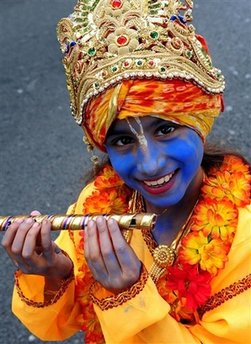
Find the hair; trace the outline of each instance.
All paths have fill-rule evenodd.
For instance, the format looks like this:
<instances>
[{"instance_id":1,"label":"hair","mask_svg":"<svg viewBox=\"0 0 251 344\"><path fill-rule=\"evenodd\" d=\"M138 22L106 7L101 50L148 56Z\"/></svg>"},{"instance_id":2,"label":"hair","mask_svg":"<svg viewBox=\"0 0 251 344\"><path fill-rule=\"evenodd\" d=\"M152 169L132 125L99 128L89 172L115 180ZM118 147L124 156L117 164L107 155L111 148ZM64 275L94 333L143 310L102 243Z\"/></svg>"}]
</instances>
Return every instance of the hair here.
<instances>
[{"instance_id":1,"label":"hair","mask_svg":"<svg viewBox=\"0 0 251 344\"><path fill-rule=\"evenodd\" d=\"M223 161L225 156L230 155L232 155L238 157L243 160L246 164L250 166L250 164L244 156L240 153L231 149L222 147L218 144L214 143L206 143L204 149L204 153L202 161L202 164L201 164L205 171L206 173L211 167L215 166L219 166L221 165Z\"/></svg>"}]
</instances>

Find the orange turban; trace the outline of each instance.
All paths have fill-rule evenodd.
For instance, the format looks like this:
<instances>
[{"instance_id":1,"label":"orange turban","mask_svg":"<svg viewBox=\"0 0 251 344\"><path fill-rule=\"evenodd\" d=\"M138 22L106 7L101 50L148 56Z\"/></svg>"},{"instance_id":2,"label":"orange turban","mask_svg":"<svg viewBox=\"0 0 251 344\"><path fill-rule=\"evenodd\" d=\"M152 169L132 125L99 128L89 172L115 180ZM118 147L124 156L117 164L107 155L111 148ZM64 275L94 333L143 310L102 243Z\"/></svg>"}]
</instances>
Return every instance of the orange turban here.
<instances>
[{"instance_id":1,"label":"orange turban","mask_svg":"<svg viewBox=\"0 0 251 344\"><path fill-rule=\"evenodd\" d=\"M209 94L204 91L190 82L176 79L164 81L154 80L138 80L132 80L124 81L120 84L109 89L106 92L91 100L87 107L84 120L83 126L89 141L103 151L105 151L104 142L108 131L112 123L116 119L123 119L127 117L140 117L150 115L174 122L178 124L187 126L193 129L202 137L203 141L210 131L212 127L214 120L219 114L223 106L222 96Z\"/></svg>"}]
</instances>

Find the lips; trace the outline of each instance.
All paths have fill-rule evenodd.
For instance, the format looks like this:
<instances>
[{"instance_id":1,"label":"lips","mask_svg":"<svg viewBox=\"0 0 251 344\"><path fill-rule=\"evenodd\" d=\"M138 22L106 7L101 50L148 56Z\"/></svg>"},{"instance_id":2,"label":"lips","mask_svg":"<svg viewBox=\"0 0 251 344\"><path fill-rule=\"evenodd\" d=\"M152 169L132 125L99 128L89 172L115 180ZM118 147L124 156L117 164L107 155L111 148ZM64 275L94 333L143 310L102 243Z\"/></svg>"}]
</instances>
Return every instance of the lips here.
<instances>
[{"instance_id":1,"label":"lips","mask_svg":"<svg viewBox=\"0 0 251 344\"><path fill-rule=\"evenodd\" d=\"M159 194L167 191L171 188L175 181L176 173L177 175L177 170L160 178L155 180L145 180L141 182L144 189L148 192L152 194Z\"/></svg>"}]
</instances>

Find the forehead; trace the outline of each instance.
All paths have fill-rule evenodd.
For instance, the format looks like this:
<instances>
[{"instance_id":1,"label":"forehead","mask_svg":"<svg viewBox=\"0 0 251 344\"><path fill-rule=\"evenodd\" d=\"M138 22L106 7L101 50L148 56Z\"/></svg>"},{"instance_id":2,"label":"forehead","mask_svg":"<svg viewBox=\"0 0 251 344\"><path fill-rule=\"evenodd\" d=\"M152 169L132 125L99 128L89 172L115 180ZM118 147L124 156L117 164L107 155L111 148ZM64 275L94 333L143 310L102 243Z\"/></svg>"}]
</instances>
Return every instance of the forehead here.
<instances>
[{"instance_id":1,"label":"forehead","mask_svg":"<svg viewBox=\"0 0 251 344\"><path fill-rule=\"evenodd\" d=\"M107 136L118 132L126 131L130 130L130 128L127 120L129 120L130 124L135 130L139 130L139 126L134 117L127 117L127 119L116 119L111 126L108 132ZM173 122L159 118L155 116L147 115L149 116L138 117L141 123L144 130L147 130L153 127L153 126L166 123L171 125L174 124Z\"/></svg>"}]
</instances>

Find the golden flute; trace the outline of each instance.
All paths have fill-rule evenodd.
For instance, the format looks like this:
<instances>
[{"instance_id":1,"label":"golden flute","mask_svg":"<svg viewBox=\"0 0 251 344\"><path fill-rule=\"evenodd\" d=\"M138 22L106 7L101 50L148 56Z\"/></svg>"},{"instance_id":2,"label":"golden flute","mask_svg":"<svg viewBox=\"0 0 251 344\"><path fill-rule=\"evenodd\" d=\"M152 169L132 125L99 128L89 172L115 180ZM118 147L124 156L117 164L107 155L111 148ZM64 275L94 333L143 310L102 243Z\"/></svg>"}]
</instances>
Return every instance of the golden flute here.
<instances>
[{"instance_id":1,"label":"golden flute","mask_svg":"<svg viewBox=\"0 0 251 344\"><path fill-rule=\"evenodd\" d=\"M6 231L13 222L18 219L25 219L31 217L37 222L41 223L45 218L51 222L51 227L52 231L72 229L70 230L78 230L85 229L89 220L96 220L98 216L103 216L107 219L111 218L117 221L121 229L127 230L138 229L151 230L156 222L156 215L151 213L138 213L136 214L125 214L121 215L115 214L102 214L72 215L41 215L35 216L27 215L5 216L0 216L0 231Z\"/></svg>"}]
</instances>

